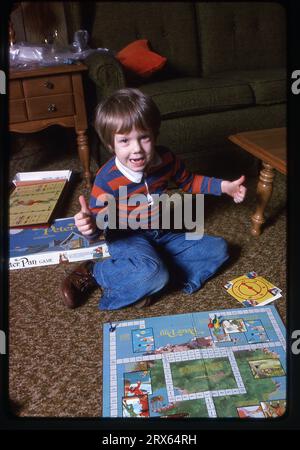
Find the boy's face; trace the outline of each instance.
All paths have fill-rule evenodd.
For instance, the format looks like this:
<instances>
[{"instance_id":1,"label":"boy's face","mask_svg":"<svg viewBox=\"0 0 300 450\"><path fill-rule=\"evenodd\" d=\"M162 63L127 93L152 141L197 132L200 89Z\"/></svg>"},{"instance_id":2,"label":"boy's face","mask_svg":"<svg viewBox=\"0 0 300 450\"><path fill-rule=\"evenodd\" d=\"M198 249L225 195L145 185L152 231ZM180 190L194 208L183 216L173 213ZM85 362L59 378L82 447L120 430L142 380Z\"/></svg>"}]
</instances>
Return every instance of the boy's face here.
<instances>
[{"instance_id":1,"label":"boy's face","mask_svg":"<svg viewBox=\"0 0 300 450\"><path fill-rule=\"evenodd\" d=\"M114 152L121 163L125 166L133 171L143 171L152 159L154 155L155 139L151 131L140 131L133 128L129 134L120 134L116 133L114 137Z\"/></svg>"}]
</instances>

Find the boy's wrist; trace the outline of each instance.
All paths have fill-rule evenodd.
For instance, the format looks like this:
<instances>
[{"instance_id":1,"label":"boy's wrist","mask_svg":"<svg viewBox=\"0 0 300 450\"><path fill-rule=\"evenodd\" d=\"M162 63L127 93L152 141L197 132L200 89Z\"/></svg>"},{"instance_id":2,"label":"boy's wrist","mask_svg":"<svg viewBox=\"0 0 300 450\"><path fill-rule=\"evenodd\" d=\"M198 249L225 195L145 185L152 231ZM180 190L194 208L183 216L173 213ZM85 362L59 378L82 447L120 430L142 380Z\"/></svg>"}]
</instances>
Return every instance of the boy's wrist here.
<instances>
[{"instance_id":1,"label":"boy's wrist","mask_svg":"<svg viewBox=\"0 0 300 450\"><path fill-rule=\"evenodd\" d=\"M99 237L101 233L101 229L100 231L96 226L95 229L93 229L92 233L85 235L86 238L90 240L91 240L95 239Z\"/></svg>"},{"instance_id":2,"label":"boy's wrist","mask_svg":"<svg viewBox=\"0 0 300 450\"><path fill-rule=\"evenodd\" d=\"M222 180L221 185L221 192L227 194L228 192L228 188L229 182L226 180Z\"/></svg>"}]
</instances>

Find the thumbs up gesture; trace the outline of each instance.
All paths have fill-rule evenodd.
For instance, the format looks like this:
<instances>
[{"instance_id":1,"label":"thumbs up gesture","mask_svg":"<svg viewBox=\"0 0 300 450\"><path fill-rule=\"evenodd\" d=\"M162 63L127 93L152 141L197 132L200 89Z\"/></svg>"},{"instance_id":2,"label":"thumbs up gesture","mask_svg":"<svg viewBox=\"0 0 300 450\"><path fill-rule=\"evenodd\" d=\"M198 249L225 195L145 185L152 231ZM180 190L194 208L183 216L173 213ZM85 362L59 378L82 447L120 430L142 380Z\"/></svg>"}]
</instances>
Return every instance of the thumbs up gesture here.
<instances>
[{"instance_id":1,"label":"thumbs up gesture","mask_svg":"<svg viewBox=\"0 0 300 450\"><path fill-rule=\"evenodd\" d=\"M84 196L80 194L79 199L80 207L81 207L80 211L74 216L75 224L78 229L82 234L87 236L93 234L96 230L96 225L95 220L89 207Z\"/></svg>"},{"instance_id":2,"label":"thumbs up gesture","mask_svg":"<svg viewBox=\"0 0 300 450\"><path fill-rule=\"evenodd\" d=\"M238 179L233 181L229 181L223 180L221 184L221 188L222 192L232 197L235 203L239 203L243 201L245 197L246 193L246 188L243 184L245 180L245 176L243 175Z\"/></svg>"}]
</instances>

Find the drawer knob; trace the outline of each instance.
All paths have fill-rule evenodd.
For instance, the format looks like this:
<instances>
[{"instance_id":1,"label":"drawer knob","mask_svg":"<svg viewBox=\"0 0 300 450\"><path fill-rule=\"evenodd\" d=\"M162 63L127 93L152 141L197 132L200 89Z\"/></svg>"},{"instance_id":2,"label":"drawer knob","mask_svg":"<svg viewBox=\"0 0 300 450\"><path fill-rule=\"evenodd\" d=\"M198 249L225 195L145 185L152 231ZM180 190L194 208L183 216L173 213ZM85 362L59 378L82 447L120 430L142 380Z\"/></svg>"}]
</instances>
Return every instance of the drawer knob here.
<instances>
[{"instance_id":1,"label":"drawer knob","mask_svg":"<svg viewBox=\"0 0 300 450\"><path fill-rule=\"evenodd\" d=\"M53 89L54 85L53 83L49 81L45 81L44 84L45 87L49 89Z\"/></svg>"},{"instance_id":2,"label":"drawer knob","mask_svg":"<svg viewBox=\"0 0 300 450\"><path fill-rule=\"evenodd\" d=\"M50 112L54 112L58 109L57 108L55 104L49 104L48 107L48 111Z\"/></svg>"}]
</instances>

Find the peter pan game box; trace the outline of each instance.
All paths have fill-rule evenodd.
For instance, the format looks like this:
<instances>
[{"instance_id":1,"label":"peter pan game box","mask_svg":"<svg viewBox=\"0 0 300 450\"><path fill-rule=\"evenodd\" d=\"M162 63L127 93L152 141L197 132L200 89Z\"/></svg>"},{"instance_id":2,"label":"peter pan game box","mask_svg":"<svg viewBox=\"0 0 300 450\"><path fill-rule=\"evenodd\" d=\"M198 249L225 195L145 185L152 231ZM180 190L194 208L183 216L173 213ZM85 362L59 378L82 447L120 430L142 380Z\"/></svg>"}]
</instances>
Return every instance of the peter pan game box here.
<instances>
[{"instance_id":1,"label":"peter pan game box","mask_svg":"<svg viewBox=\"0 0 300 450\"><path fill-rule=\"evenodd\" d=\"M50 227L24 228L10 228L9 233L9 269L11 270L27 268L79 261L93 259L101 259L109 256L108 249L104 239L90 240L80 233L75 224L73 217L55 220Z\"/></svg>"}]
</instances>

